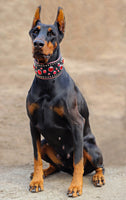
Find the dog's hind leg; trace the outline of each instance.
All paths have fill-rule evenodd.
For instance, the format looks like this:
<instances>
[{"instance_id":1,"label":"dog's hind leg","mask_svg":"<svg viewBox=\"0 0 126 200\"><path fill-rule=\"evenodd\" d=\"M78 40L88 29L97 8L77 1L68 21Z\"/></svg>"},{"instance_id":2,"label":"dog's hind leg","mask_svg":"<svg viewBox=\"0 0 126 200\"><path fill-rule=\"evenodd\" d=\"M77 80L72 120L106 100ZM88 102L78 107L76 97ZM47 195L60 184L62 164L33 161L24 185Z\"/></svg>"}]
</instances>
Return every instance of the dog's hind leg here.
<instances>
[{"instance_id":1,"label":"dog's hind leg","mask_svg":"<svg viewBox=\"0 0 126 200\"><path fill-rule=\"evenodd\" d=\"M53 148L47 143L45 139L44 138L41 142L41 155L42 159L49 163L49 167L47 169L43 169L44 177L48 177L47 176L52 174L60 170L61 166L63 165L59 158L57 158L57 155Z\"/></svg>"},{"instance_id":2,"label":"dog's hind leg","mask_svg":"<svg viewBox=\"0 0 126 200\"><path fill-rule=\"evenodd\" d=\"M93 177L93 182L95 186L101 186L105 184L104 174L103 159L102 154L96 143L95 138L91 132L90 125L86 131L88 131L88 135L86 132L86 137L85 135L83 143L84 147L84 156L85 160L84 175L85 175L95 170L96 172L96 173Z\"/></svg>"},{"instance_id":3,"label":"dog's hind leg","mask_svg":"<svg viewBox=\"0 0 126 200\"><path fill-rule=\"evenodd\" d=\"M41 142L41 158L45 161L49 163L49 167L47 169L43 169L43 176L44 178L47 177L47 176L59 171L60 171L61 166L63 165L61 161L57 158L56 153L53 148L49 145L45 139L44 138ZM31 178L32 180L34 173L31 173L30 179Z\"/></svg>"}]
</instances>

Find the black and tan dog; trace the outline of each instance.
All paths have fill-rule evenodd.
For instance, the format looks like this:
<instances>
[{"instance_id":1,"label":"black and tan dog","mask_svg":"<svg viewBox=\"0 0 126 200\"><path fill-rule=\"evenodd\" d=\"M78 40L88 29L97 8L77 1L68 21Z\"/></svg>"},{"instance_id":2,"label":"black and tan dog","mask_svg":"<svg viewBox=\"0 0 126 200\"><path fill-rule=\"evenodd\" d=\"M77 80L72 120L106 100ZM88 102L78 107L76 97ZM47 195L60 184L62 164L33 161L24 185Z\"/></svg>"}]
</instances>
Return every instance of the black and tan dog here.
<instances>
[{"instance_id":1,"label":"black and tan dog","mask_svg":"<svg viewBox=\"0 0 126 200\"><path fill-rule=\"evenodd\" d=\"M47 176L55 172L60 171L68 172L73 175L72 181L67 194L74 197L78 196L82 194L83 179L83 175L88 174L94 170L97 172L93 177L93 182L95 186L100 186L104 185L103 162L102 154L96 144L95 138L91 131L89 121L89 111L85 100L74 82L64 68L64 61L60 53L60 49L59 45L63 38L65 29L65 20L63 10L59 6L56 20L53 25L46 25L40 22L40 13L41 7L38 7L34 16L32 28L30 31L30 35L32 40L33 50L35 78L34 79L31 87L28 93L26 105L28 115L30 119L30 126L33 145L34 153L34 172L32 175L32 179L30 183L30 192L38 192L43 190L43 176ZM43 170L42 159L46 161L50 164L49 168ZM45 139L41 141L41 135L43 135Z\"/></svg>"}]
</instances>

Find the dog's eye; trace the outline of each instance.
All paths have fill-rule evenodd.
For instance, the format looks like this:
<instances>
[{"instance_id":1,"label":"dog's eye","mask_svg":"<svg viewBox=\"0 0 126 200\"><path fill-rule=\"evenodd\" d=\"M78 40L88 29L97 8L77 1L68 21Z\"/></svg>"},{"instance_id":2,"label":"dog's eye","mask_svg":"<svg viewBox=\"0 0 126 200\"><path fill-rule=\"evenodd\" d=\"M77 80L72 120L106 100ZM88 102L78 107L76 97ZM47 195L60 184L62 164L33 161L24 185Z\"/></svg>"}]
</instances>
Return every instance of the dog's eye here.
<instances>
[{"instance_id":1,"label":"dog's eye","mask_svg":"<svg viewBox=\"0 0 126 200\"><path fill-rule=\"evenodd\" d=\"M38 34L40 30L39 29L35 29L31 34L34 39Z\"/></svg>"},{"instance_id":2,"label":"dog's eye","mask_svg":"<svg viewBox=\"0 0 126 200\"><path fill-rule=\"evenodd\" d=\"M33 33L37 35L39 33L39 29L35 29Z\"/></svg>"},{"instance_id":3,"label":"dog's eye","mask_svg":"<svg viewBox=\"0 0 126 200\"><path fill-rule=\"evenodd\" d=\"M52 30L47 32L47 36L50 37L55 36L55 34Z\"/></svg>"}]
</instances>

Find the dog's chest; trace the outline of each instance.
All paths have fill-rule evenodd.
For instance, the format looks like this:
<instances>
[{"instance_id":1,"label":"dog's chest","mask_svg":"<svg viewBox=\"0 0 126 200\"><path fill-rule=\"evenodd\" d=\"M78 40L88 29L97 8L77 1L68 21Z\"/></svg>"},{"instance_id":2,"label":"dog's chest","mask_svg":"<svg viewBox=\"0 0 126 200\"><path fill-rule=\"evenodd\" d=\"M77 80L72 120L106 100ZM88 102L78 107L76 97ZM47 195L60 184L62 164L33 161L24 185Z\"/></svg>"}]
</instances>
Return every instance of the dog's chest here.
<instances>
[{"instance_id":1,"label":"dog's chest","mask_svg":"<svg viewBox=\"0 0 126 200\"><path fill-rule=\"evenodd\" d=\"M52 105L51 103L45 100L39 104L39 108L35 114L36 122L36 126L47 141L50 144L59 152L62 154L67 153L72 151L73 145L72 135L68 120L67 119L64 114L63 109L61 106L57 107L56 105Z\"/></svg>"}]
</instances>

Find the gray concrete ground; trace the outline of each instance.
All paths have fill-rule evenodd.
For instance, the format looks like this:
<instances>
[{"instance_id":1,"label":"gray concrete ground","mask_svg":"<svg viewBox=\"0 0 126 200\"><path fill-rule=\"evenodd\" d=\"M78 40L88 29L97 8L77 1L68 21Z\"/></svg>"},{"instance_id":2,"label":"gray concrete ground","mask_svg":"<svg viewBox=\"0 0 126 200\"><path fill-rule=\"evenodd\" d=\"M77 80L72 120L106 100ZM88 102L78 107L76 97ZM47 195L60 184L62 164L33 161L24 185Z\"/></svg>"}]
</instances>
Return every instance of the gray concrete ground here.
<instances>
[{"instance_id":1,"label":"gray concrete ground","mask_svg":"<svg viewBox=\"0 0 126 200\"><path fill-rule=\"evenodd\" d=\"M44 191L39 193L31 193L28 191L29 181L30 181L29 176L33 169L33 165L23 165L25 166L13 167L12 168L2 167L0 169L0 200L34 200L65 200L69 199L66 194L70 183L72 178L71 176L67 174L62 172L54 174L44 180ZM120 167L116 168L107 168L105 173L106 183L102 188L95 188L93 185L91 181L92 179L92 175L88 175L83 178L83 195L77 198L79 200L79 199L88 200L125 200L126 194L126 167ZM43 165L46 166L46 164Z\"/></svg>"}]
</instances>

